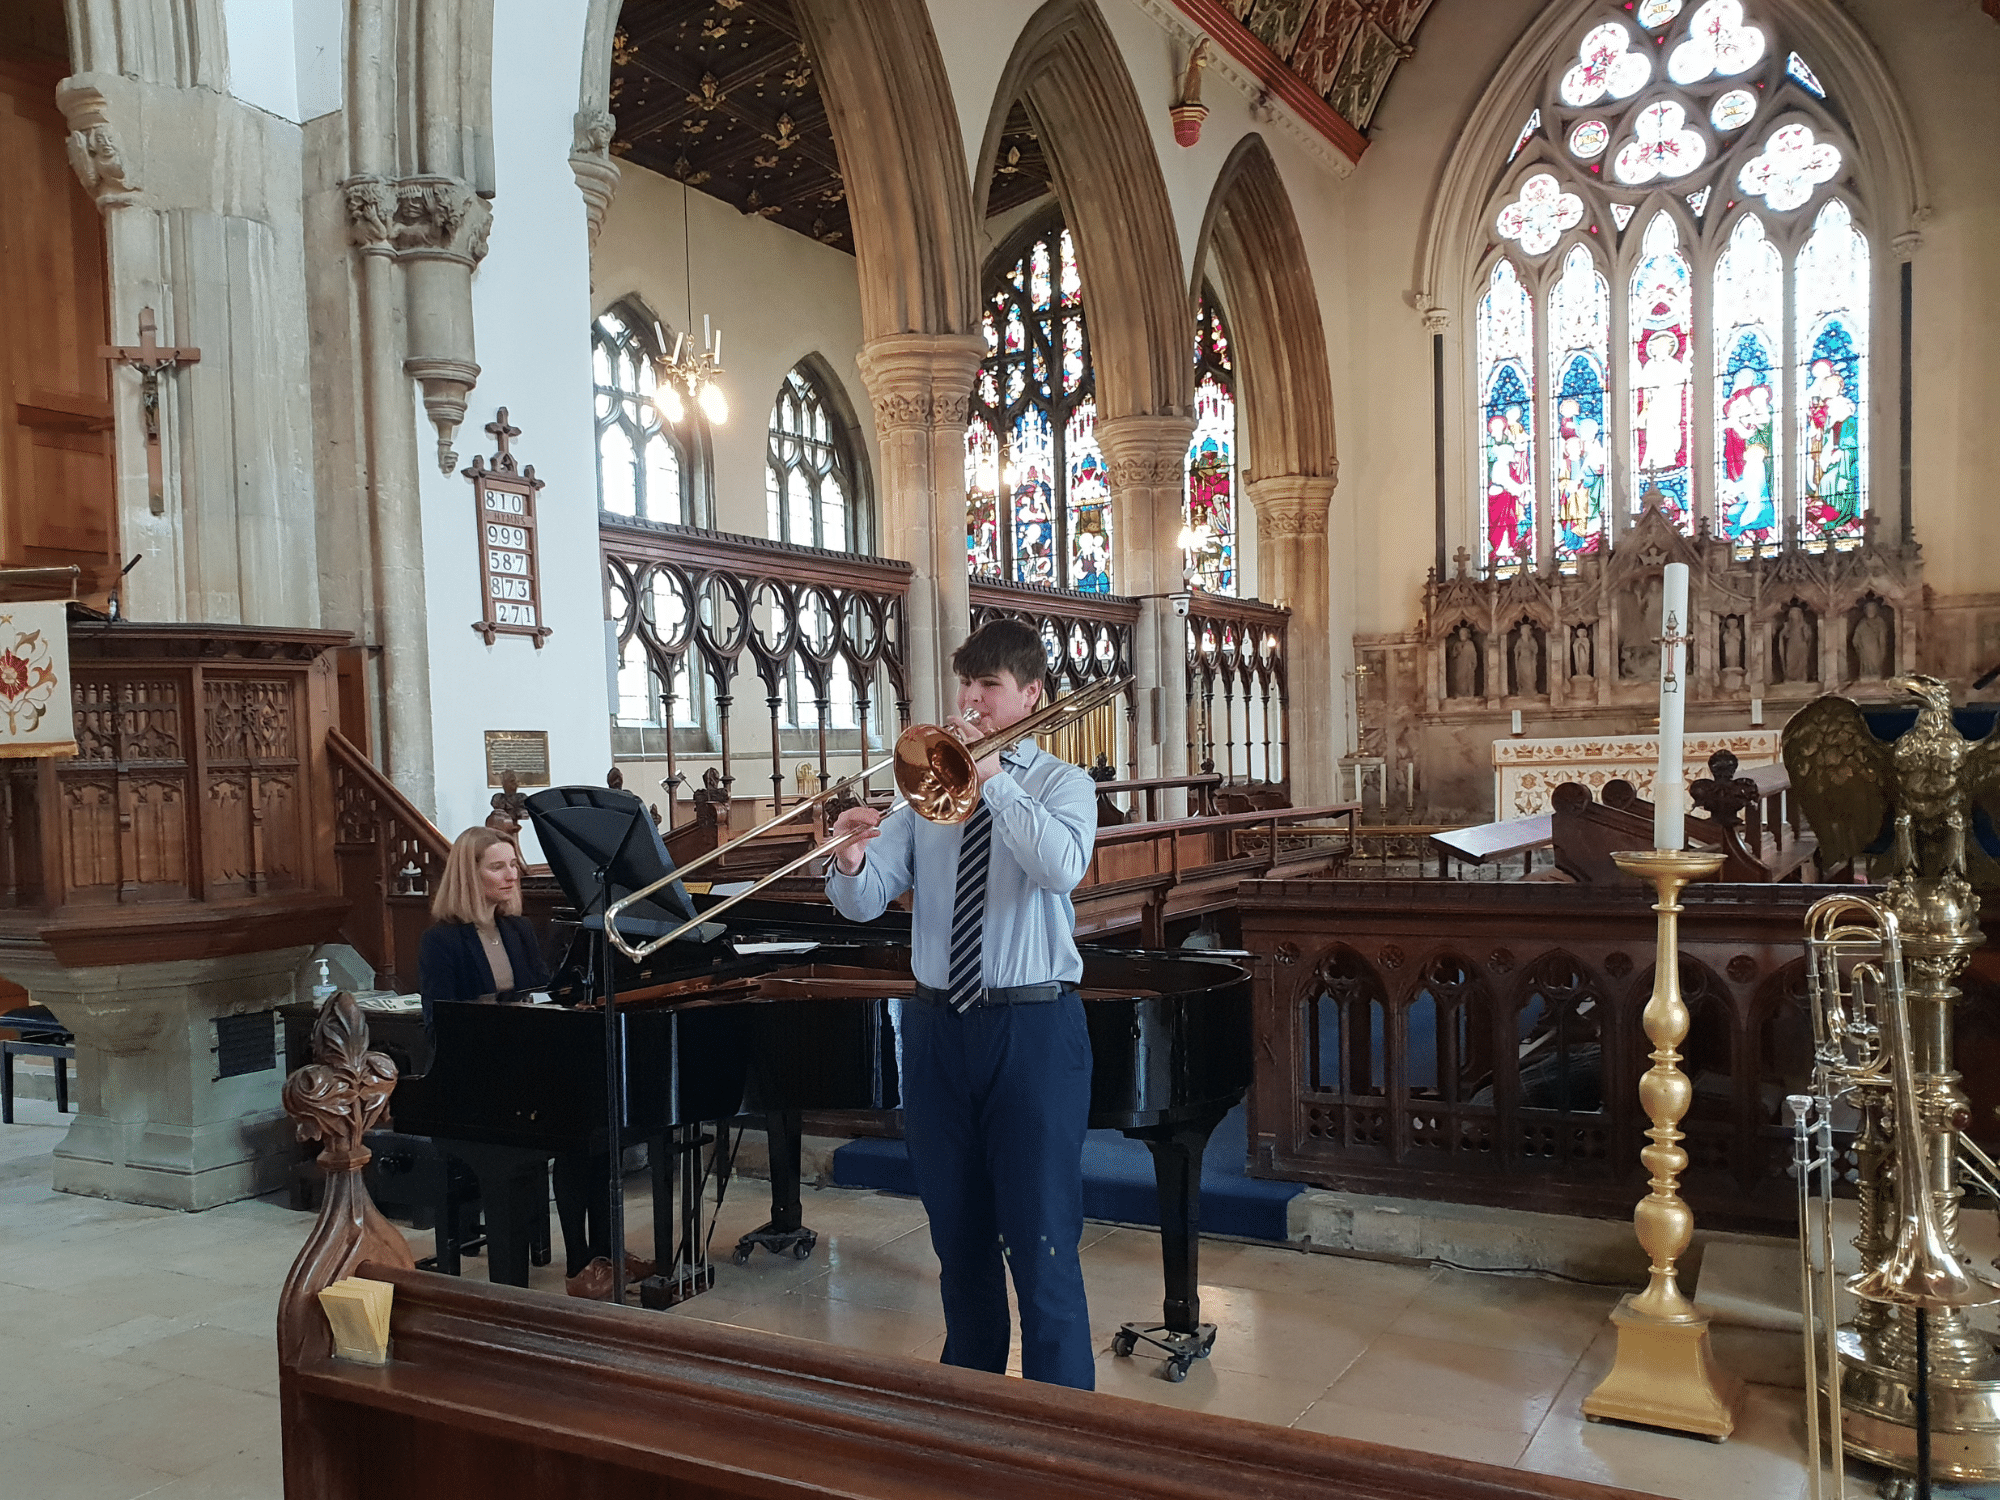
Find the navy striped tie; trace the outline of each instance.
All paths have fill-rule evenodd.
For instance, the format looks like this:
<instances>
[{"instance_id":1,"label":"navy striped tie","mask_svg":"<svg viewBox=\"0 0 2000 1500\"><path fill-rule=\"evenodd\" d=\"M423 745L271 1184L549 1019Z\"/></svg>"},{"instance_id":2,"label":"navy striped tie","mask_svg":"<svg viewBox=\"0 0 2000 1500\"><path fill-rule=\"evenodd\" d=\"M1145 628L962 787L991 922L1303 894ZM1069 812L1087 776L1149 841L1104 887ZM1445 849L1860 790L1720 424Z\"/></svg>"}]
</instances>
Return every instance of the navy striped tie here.
<instances>
[{"instance_id":1,"label":"navy striped tie","mask_svg":"<svg viewBox=\"0 0 2000 1500\"><path fill-rule=\"evenodd\" d=\"M983 926L992 831L990 810L983 800L964 827L956 876L949 975L947 985L948 1003L961 1014L979 1001L983 988L982 968Z\"/></svg>"}]
</instances>

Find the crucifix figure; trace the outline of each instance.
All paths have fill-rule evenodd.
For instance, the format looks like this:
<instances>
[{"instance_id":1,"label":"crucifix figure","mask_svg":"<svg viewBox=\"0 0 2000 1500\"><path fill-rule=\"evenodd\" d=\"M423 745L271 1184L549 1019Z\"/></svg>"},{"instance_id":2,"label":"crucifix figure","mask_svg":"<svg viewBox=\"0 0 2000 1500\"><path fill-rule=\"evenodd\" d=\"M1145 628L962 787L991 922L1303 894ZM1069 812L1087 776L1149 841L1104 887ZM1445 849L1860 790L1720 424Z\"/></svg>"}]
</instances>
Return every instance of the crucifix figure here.
<instances>
[{"instance_id":1,"label":"crucifix figure","mask_svg":"<svg viewBox=\"0 0 2000 1500\"><path fill-rule=\"evenodd\" d=\"M159 406L159 376L162 372L200 361L201 353L198 348L163 346L158 343L154 310L150 306L143 309L140 318L140 340L137 346L100 346L100 358L134 367L142 375L141 394L146 436L149 497L154 515L164 513Z\"/></svg>"}]
</instances>

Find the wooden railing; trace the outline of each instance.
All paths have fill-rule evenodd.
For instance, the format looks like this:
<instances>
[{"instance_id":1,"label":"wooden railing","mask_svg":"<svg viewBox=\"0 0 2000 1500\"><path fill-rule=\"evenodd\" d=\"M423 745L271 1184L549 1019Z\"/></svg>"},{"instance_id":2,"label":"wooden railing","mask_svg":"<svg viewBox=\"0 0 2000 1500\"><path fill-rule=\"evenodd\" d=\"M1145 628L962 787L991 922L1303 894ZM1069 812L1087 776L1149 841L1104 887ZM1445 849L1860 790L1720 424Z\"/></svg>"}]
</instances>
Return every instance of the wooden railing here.
<instances>
[{"instance_id":1,"label":"wooden railing","mask_svg":"<svg viewBox=\"0 0 2000 1500\"><path fill-rule=\"evenodd\" d=\"M1089 868L1072 894L1079 936L1101 939L1115 932L1134 930L1143 947L1170 946L1169 924L1235 910L1237 885L1245 879L1287 872L1300 875L1325 873L1351 850L1358 804L1348 803L1315 807L1278 809L1100 828ZM1345 820L1344 828L1320 826L1332 819Z\"/></svg>"},{"instance_id":2,"label":"wooden railing","mask_svg":"<svg viewBox=\"0 0 2000 1500\"><path fill-rule=\"evenodd\" d=\"M785 804L788 779L783 744L788 706L814 732L817 775L822 779L865 765L871 740L879 746L909 721L906 602L912 570L907 563L683 526L600 516L600 543L612 616L617 621L621 649L643 653L660 687L669 829L680 823L680 790L686 781L674 741L675 681L685 668L705 730L713 727L708 749L697 757L715 774L709 792L727 798L738 779L737 703L746 693L762 696L766 713L773 804ZM833 750L831 721L838 681L844 676L854 696L860 762L848 766ZM882 711L886 694L894 722Z\"/></svg>"},{"instance_id":3,"label":"wooden railing","mask_svg":"<svg viewBox=\"0 0 2000 1500\"><path fill-rule=\"evenodd\" d=\"M1252 879L1239 890L1244 945L1255 953L1257 1071L1249 1106L1253 1174L1359 1191L1612 1217L1627 1216L1647 1188L1639 1154L1648 1124L1637 1089L1651 1049L1640 1020L1651 991L1655 928L1650 891L1629 887L1404 880ZM1833 886L1699 884L1682 895L1680 972L1691 1021L1682 1065L1693 1083L1682 1191L1706 1226L1789 1230L1796 1205L1785 1094L1803 1090L1813 1060L1802 942L1806 909ZM1991 1136L2000 1099L1999 919L1988 916L1988 944L1976 953L1954 1021L1975 1134Z\"/></svg>"},{"instance_id":4,"label":"wooden railing","mask_svg":"<svg viewBox=\"0 0 2000 1500\"><path fill-rule=\"evenodd\" d=\"M1097 783L1099 828L1135 823L1160 821L1161 793L1186 792L1189 815L1210 817L1216 813L1215 795L1222 782L1220 774L1210 772L1191 775L1121 781L1103 780ZM1130 798L1121 806L1118 798Z\"/></svg>"},{"instance_id":5,"label":"wooden railing","mask_svg":"<svg viewBox=\"0 0 2000 1500\"><path fill-rule=\"evenodd\" d=\"M975 630L995 619L1017 619L1037 629L1052 664L1046 690L1058 696L1098 679L1134 673L1134 635L1140 616L1140 602L1125 597L974 577L969 584L970 626ZM1139 689L1136 683L1126 691L1122 727L1112 721L1094 738L1088 722L1068 732L1064 742L1050 744L1051 752L1084 765L1101 753L1109 764L1122 764L1129 778L1137 766L1136 719ZM1088 717L1110 720L1117 710L1109 706Z\"/></svg>"},{"instance_id":6,"label":"wooden railing","mask_svg":"<svg viewBox=\"0 0 2000 1500\"><path fill-rule=\"evenodd\" d=\"M1186 622L1190 766L1221 773L1227 786L1289 786L1290 704L1287 677L1290 610L1251 599L1237 599L1195 590L1190 594Z\"/></svg>"},{"instance_id":7,"label":"wooden railing","mask_svg":"<svg viewBox=\"0 0 2000 1500\"><path fill-rule=\"evenodd\" d=\"M442 873L450 842L368 757L337 730L329 730L326 740L334 793L334 852L341 894L352 902L341 935L376 971L378 987L413 993L418 988L418 955L423 931L431 924L429 901L436 880Z\"/></svg>"}]
</instances>

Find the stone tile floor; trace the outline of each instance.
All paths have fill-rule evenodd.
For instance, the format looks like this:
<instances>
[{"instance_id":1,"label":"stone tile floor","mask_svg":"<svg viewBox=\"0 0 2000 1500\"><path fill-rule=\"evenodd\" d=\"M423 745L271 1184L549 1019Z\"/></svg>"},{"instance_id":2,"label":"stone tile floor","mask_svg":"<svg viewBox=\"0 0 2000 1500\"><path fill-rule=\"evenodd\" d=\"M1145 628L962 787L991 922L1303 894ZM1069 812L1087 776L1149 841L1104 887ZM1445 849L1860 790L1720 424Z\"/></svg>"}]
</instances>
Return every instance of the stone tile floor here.
<instances>
[{"instance_id":1,"label":"stone tile floor","mask_svg":"<svg viewBox=\"0 0 2000 1500\"><path fill-rule=\"evenodd\" d=\"M1108 1344L1119 1322L1156 1315L1161 1292L1157 1235L1093 1223L1082 1254L1098 1346L1098 1388L1121 1396L1611 1484L1679 1500L1801 1500L1805 1492L1799 1392L1752 1385L1735 1436L1726 1444L1583 1421L1578 1404L1611 1363L1610 1289L1303 1253L1279 1247L1207 1240L1202 1253L1203 1313L1222 1327L1214 1352L1177 1385L1162 1380L1157 1359L1113 1357ZM187 1215L52 1192L49 1155L64 1124L48 1102L22 1100L16 1126L0 1128L0 1495L30 1500L272 1500L282 1495L273 1326L276 1295L309 1222L273 1198ZM832 1189L808 1192L806 1217L821 1239L807 1262L760 1253L742 1269L728 1263L727 1247L765 1218L764 1184L740 1179L722 1207L713 1243L722 1250L715 1289L671 1313L932 1360L943 1346L932 1256L920 1203L889 1195ZM641 1177L634 1177L629 1216L643 1238L651 1225ZM535 1287L560 1295L559 1264L535 1271ZM1938 1491L2000 1498L2000 1487ZM430 1252L430 1235L411 1233L419 1255ZM1850 1494L1874 1494L1857 1473Z\"/></svg>"}]
</instances>

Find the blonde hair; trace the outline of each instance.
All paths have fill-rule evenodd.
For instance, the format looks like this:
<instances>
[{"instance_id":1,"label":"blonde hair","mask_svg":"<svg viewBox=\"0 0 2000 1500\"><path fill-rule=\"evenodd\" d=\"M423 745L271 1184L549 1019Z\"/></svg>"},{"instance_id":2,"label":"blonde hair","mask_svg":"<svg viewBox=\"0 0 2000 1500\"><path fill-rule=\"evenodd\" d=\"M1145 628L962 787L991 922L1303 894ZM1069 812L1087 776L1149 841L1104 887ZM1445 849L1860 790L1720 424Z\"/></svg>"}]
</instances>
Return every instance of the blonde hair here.
<instances>
[{"instance_id":1,"label":"blonde hair","mask_svg":"<svg viewBox=\"0 0 2000 1500\"><path fill-rule=\"evenodd\" d=\"M490 920L496 910L483 894L480 869L486 854L497 844L506 844L514 853L518 867L520 860L518 848L510 837L484 826L467 829L455 839L432 897L431 914L436 921L475 924ZM510 901L496 909L501 914L516 916L522 914L519 886Z\"/></svg>"}]
</instances>

